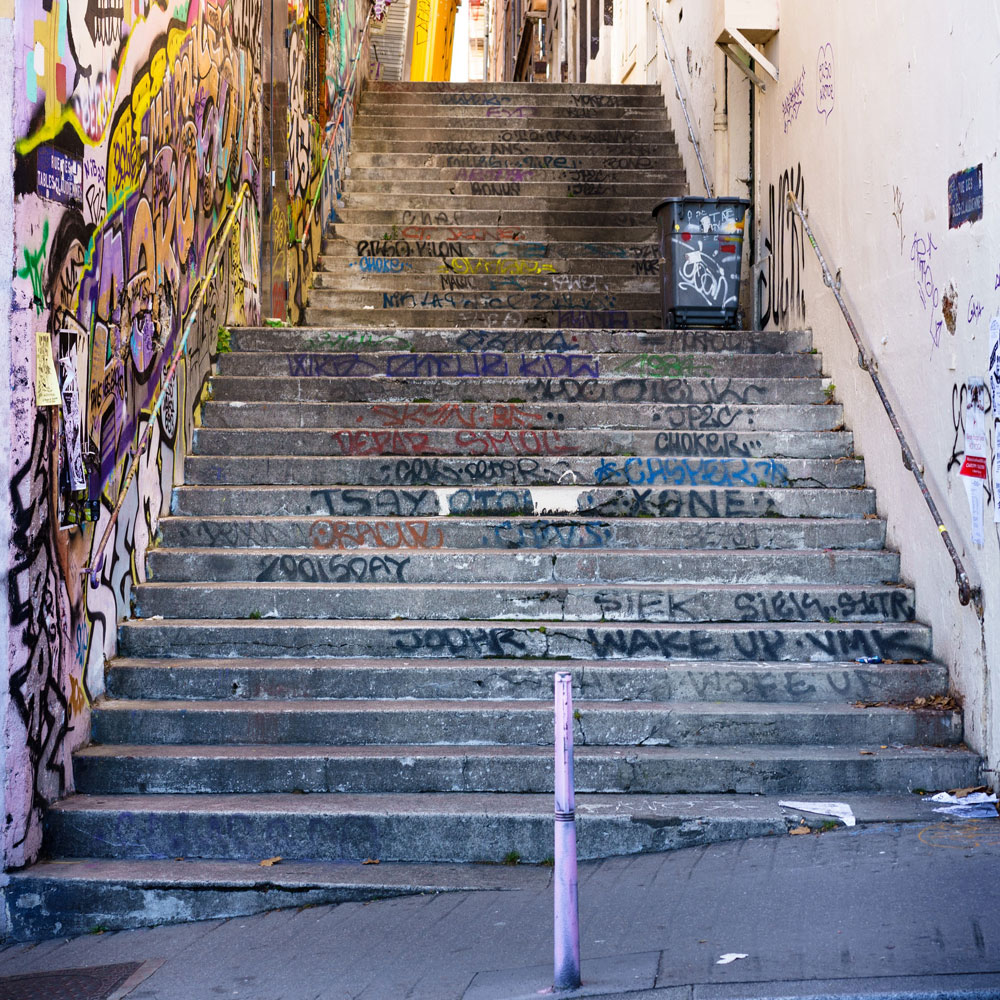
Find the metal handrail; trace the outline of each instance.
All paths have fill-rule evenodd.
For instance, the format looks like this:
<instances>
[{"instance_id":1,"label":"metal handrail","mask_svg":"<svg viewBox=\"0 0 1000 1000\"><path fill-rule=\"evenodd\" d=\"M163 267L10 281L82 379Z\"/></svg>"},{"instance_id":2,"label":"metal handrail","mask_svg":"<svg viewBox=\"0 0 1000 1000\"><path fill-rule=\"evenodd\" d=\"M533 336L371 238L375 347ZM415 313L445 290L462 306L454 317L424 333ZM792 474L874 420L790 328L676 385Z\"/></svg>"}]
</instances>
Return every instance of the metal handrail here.
<instances>
[{"instance_id":1,"label":"metal handrail","mask_svg":"<svg viewBox=\"0 0 1000 1000\"><path fill-rule=\"evenodd\" d=\"M689 137L693 145L707 194L710 199L714 197L702 156L699 143L688 111L686 102L682 94L679 80L674 63L669 51L661 20L654 6L652 12L657 24L662 42L664 53L667 58L675 86L676 95L680 103L683 114L687 124Z\"/></svg>"},{"instance_id":2,"label":"metal handrail","mask_svg":"<svg viewBox=\"0 0 1000 1000\"><path fill-rule=\"evenodd\" d=\"M981 588L973 587L936 505L930 494L927 484L890 403L877 372L877 362L873 362L866 352L855 323L840 291L840 281L835 279L818 244L802 208L792 192L788 192L787 197L789 203L801 222L819 262L823 275L824 284L831 288L857 347L858 353L858 365L869 374L900 444L903 464L913 475L955 567L960 602L964 607L972 603L981 617Z\"/></svg>"},{"instance_id":3,"label":"metal handrail","mask_svg":"<svg viewBox=\"0 0 1000 1000\"><path fill-rule=\"evenodd\" d=\"M328 134L331 138L331 148L326 152L304 230L299 242L300 247L305 247L308 234L311 227L318 201L322 191L326 174L332 157L336 151L336 131L342 121L348 98L352 94L355 77L365 39L372 19L374 9L370 7L363 29L356 48L349 77L339 104L337 116L328 120L326 127Z\"/></svg>"},{"instance_id":4,"label":"metal handrail","mask_svg":"<svg viewBox=\"0 0 1000 1000\"><path fill-rule=\"evenodd\" d=\"M213 278L227 243L229 235L242 209L247 192L251 190L250 181L244 180L241 185L228 219L222 228L215 254L192 305L180 341L175 349L150 413L149 419L138 442L135 456L119 489L119 496L99 543L91 557L91 565L82 569L80 574L88 576L91 586L98 587L100 572L103 566L105 549L122 508L130 485L145 454L153 425L175 374L180 357L184 354L190 331L207 290Z\"/></svg>"}]
</instances>

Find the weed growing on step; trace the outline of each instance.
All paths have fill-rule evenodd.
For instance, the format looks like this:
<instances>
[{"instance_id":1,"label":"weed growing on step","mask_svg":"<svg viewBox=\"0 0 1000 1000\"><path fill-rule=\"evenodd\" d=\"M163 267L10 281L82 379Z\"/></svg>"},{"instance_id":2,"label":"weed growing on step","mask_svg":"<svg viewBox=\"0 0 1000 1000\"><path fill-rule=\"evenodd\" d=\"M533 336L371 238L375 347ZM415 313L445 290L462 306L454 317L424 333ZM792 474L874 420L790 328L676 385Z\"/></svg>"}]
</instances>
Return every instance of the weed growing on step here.
<instances>
[{"instance_id":1,"label":"weed growing on step","mask_svg":"<svg viewBox=\"0 0 1000 1000\"><path fill-rule=\"evenodd\" d=\"M825 397L826 403L830 404L834 402L834 397L836 390L835 384L831 383L824 388L823 392Z\"/></svg>"},{"instance_id":2,"label":"weed growing on step","mask_svg":"<svg viewBox=\"0 0 1000 1000\"><path fill-rule=\"evenodd\" d=\"M521 860L521 854L516 850L511 850L505 854L502 860L502 864L513 866L519 864Z\"/></svg>"},{"instance_id":3,"label":"weed growing on step","mask_svg":"<svg viewBox=\"0 0 1000 1000\"><path fill-rule=\"evenodd\" d=\"M248 618L254 620L259 620L262 616L260 610L254 610L249 613Z\"/></svg>"},{"instance_id":4,"label":"weed growing on step","mask_svg":"<svg viewBox=\"0 0 1000 1000\"><path fill-rule=\"evenodd\" d=\"M217 354L231 353L231 333L229 329L223 326L219 326L217 334Z\"/></svg>"}]
</instances>

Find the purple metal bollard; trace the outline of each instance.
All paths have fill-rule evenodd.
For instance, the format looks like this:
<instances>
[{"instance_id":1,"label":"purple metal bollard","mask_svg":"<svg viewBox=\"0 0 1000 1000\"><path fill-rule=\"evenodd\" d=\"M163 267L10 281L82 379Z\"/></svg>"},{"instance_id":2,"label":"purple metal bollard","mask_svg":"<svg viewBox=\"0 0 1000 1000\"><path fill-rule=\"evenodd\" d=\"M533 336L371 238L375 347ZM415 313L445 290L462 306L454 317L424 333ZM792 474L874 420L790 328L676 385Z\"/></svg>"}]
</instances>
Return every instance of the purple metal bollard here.
<instances>
[{"instance_id":1,"label":"purple metal bollard","mask_svg":"<svg viewBox=\"0 0 1000 1000\"><path fill-rule=\"evenodd\" d=\"M573 722L572 675L566 671L555 674L555 807L554 840L554 990L572 990L580 987L580 962L575 804L573 776Z\"/></svg>"}]
</instances>

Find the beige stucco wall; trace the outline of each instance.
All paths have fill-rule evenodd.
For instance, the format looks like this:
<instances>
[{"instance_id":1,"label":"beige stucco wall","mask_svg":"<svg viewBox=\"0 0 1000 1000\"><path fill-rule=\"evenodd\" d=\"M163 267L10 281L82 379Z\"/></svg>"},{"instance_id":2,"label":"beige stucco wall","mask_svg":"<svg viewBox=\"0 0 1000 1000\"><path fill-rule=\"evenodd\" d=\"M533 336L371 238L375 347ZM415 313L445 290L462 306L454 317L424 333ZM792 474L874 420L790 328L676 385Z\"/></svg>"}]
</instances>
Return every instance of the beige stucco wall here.
<instances>
[{"instance_id":1,"label":"beige stucco wall","mask_svg":"<svg viewBox=\"0 0 1000 1000\"><path fill-rule=\"evenodd\" d=\"M848 421L889 529L889 544L901 552L903 579L916 587L919 618L933 625L936 654L951 667L953 688L965 701L967 740L996 767L1000 755L1000 525L994 524L997 428L992 411L986 419L990 477L985 486L985 545L971 544L969 500L958 470L965 443L959 404L970 377L988 378L991 318L1000 316L1000 115L995 98L1000 89L1000 4L995 0L888 0L875 6L866 0L780 0L780 30L762 51L779 69L779 82L755 93L753 189L757 257L774 252L757 283L761 302L757 318L771 327L809 326ZM719 83L724 57L715 45L722 1L653 0L661 13L708 168L719 193L745 195L749 166L749 86L731 66L725 89ZM896 438L867 376L857 365L853 342L803 232L783 208L787 190L800 194L815 234L833 269L842 269L842 288L973 582L983 587L983 619L959 602L951 562L911 475L903 466ZM983 174L983 218L949 230L948 176L981 163ZM664 59L655 66L682 148L692 194L702 194L698 168ZM718 120L722 93L729 99L726 127ZM612 81L620 60L612 53L609 70Z\"/></svg>"}]
</instances>

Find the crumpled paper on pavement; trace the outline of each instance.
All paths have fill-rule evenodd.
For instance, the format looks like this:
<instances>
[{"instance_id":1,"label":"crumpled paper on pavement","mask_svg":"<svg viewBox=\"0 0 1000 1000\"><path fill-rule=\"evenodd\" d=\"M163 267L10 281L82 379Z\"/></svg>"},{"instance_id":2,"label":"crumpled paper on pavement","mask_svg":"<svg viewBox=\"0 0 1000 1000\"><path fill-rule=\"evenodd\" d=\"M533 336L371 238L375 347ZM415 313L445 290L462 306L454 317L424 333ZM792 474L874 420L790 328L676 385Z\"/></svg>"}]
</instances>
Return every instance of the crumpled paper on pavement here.
<instances>
[{"instance_id":1,"label":"crumpled paper on pavement","mask_svg":"<svg viewBox=\"0 0 1000 1000\"><path fill-rule=\"evenodd\" d=\"M940 792L929 797L930 801L946 804L934 808L935 812L962 818L1000 818L996 805L997 801L997 795L983 792L976 792L960 797L947 792Z\"/></svg>"},{"instance_id":2,"label":"crumpled paper on pavement","mask_svg":"<svg viewBox=\"0 0 1000 1000\"><path fill-rule=\"evenodd\" d=\"M846 826L851 827L856 826L856 819L850 806L845 803L825 801L792 801L780 800L779 806L804 812L835 817L843 822Z\"/></svg>"}]
</instances>

